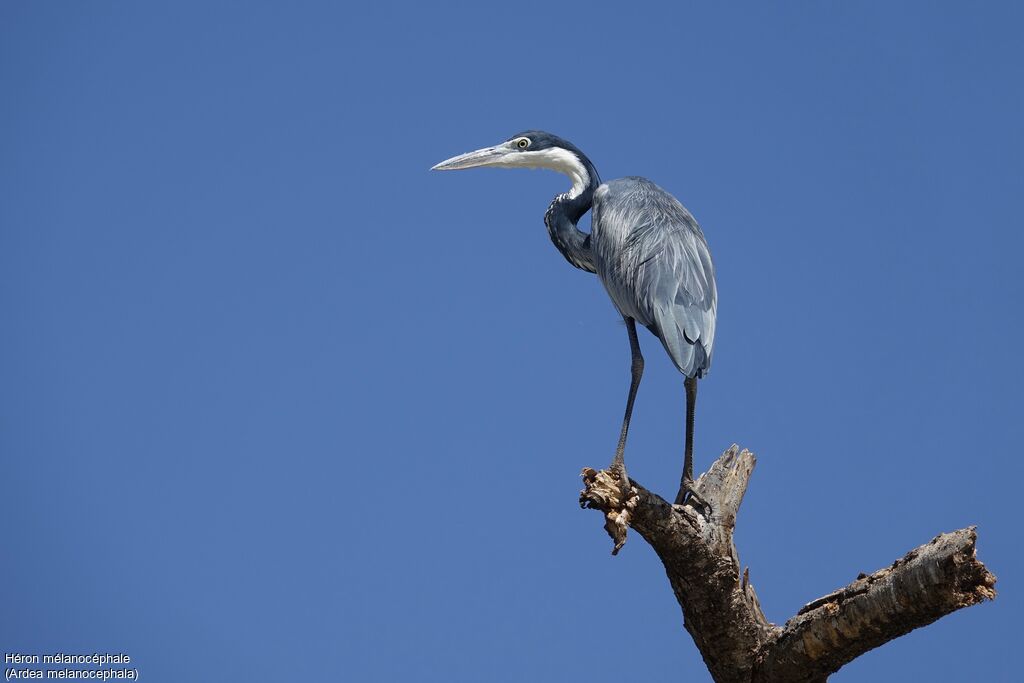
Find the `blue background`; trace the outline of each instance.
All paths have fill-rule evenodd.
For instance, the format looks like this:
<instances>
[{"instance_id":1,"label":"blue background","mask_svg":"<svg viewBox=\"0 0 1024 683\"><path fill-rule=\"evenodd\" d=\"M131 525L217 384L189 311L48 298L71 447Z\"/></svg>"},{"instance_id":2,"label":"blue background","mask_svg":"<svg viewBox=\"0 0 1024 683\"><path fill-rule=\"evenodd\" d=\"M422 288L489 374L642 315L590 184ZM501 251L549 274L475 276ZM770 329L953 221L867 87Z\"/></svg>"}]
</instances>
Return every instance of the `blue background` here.
<instances>
[{"instance_id":1,"label":"blue background","mask_svg":"<svg viewBox=\"0 0 1024 683\"><path fill-rule=\"evenodd\" d=\"M717 264L720 300L714 369L702 384L697 416L697 471L734 441L757 452L760 462L739 519L738 546L770 619L781 624L806 602L888 563L942 531L978 524L980 557L1000 578L997 601L959 612L854 661L834 681L1008 681L1019 671L1021 423L1021 201L1024 176L1021 11L1019 3L763 3L711 8L688 3L453 4L8 2L0 6L0 425L2 650L129 653L147 681L540 681L709 680L655 554L635 535L614 560L598 514L576 509L580 468L606 465L613 453L628 381L628 345L622 324L595 278L570 267L548 242L541 215L568 180L548 172L428 173L434 162L535 126L569 138L589 154L605 178L644 174L678 196L702 222ZM648 362L627 454L631 475L669 496L682 464L683 384L655 339L642 332ZM621 597L621 612L594 609L607 593Z\"/></svg>"}]
</instances>

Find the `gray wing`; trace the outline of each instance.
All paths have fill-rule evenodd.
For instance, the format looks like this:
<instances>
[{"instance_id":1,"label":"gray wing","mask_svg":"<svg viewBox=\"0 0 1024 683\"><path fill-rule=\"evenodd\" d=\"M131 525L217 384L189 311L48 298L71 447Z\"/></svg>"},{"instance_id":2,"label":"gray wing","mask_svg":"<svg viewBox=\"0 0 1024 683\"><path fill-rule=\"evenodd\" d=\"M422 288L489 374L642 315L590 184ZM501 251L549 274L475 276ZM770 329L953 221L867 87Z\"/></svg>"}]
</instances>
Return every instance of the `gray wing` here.
<instances>
[{"instance_id":1,"label":"gray wing","mask_svg":"<svg viewBox=\"0 0 1024 683\"><path fill-rule=\"evenodd\" d=\"M702 377L710 367L714 339L717 298L713 264L706 241L695 219L674 197L647 179L632 177L613 181L601 186L595 194L593 220L593 247L597 272L619 312L646 326L659 338L678 369L688 377Z\"/></svg>"}]
</instances>

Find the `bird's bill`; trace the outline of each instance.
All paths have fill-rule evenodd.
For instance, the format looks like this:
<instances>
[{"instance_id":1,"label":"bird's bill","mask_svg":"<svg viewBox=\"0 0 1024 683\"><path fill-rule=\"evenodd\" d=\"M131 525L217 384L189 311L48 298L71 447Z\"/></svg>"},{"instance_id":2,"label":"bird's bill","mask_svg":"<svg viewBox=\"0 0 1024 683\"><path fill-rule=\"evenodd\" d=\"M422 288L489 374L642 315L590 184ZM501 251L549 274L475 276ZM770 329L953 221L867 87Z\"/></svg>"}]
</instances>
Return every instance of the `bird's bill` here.
<instances>
[{"instance_id":1,"label":"bird's bill","mask_svg":"<svg viewBox=\"0 0 1024 683\"><path fill-rule=\"evenodd\" d=\"M481 149L456 156L443 161L433 166L431 170L457 170L488 166L500 166L506 161L509 155L515 153L507 142L498 145Z\"/></svg>"}]
</instances>

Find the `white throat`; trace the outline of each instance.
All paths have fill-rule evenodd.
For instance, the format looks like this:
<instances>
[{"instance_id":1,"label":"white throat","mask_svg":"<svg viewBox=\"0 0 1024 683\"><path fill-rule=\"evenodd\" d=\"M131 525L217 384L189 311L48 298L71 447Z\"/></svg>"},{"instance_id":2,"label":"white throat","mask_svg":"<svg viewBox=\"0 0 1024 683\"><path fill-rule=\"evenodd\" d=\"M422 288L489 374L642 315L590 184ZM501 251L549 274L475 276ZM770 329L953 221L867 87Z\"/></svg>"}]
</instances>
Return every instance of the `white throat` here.
<instances>
[{"instance_id":1,"label":"white throat","mask_svg":"<svg viewBox=\"0 0 1024 683\"><path fill-rule=\"evenodd\" d=\"M542 166L563 174L569 177L573 183L571 188L566 194L568 199L573 199L581 195L590 183L590 176L585 167L574 154L566 150L558 148L550 148L536 153L543 161Z\"/></svg>"},{"instance_id":2,"label":"white throat","mask_svg":"<svg viewBox=\"0 0 1024 683\"><path fill-rule=\"evenodd\" d=\"M508 155L503 161L502 165L531 168L544 168L561 173L569 177L573 183L571 189L563 195L569 199L573 199L581 195L590 184L590 177L586 168L572 152L559 148L550 148L542 150L529 152L520 152Z\"/></svg>"}]
</instances>

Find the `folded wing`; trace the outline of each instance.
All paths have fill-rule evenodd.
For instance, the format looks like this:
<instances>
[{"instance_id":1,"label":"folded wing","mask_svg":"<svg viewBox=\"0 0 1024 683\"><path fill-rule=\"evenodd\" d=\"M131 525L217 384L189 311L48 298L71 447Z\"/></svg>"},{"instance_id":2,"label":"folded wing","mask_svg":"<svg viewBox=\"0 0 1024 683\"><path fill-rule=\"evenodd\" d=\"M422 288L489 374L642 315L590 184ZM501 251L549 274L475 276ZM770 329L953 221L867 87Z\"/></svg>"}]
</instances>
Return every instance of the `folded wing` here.
<instances>
[{"instance_id":1,"label":"folded wing","mask_svg":"<svg viewBox=\"0 0 1024 683\"><path fill-rule=\"evenodd\" d=\"M642 178L625 178L604 184L595 195L593 220L594 246L598 274L619 311L646 326L659 338L678 369L688 377L702 377L710 367L714 339L717 296L713 265L705 239L695 219L676 199L653 183Z\"/></svg>"}]
</instances>

